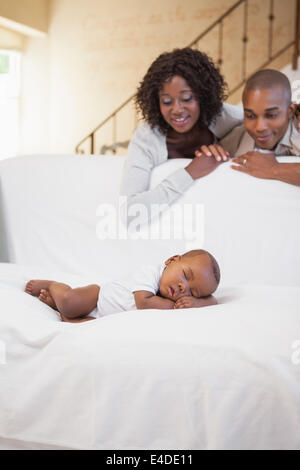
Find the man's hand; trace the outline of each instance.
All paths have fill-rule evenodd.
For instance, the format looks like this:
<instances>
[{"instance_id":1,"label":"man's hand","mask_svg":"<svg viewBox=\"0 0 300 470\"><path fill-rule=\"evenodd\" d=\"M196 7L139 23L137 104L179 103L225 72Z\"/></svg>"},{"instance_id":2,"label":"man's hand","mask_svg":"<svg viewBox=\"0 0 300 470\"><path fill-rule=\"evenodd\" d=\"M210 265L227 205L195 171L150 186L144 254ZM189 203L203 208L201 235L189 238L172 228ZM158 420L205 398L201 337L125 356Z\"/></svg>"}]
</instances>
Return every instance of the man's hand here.
<instances>
[{"instance_id":1,"label":"man's hand","mask_svg":"<svg viewBox=\"0 0 300 470\"><path fill-rule=\"evenodd\" d=\"M258 152L254 152L252 151L240 156L233 159L232 161L239 164L240 166L232 165L230 166L235 170L243 172L255 177L265 179L275 179L275 173L278 166L279 165L276 159L272 153L265 154Z\"/></svg>"},{"instance_id":2,"label":"man's hand","mask_svg":"<svg viewBox=\"0 0 300 470\"><path fill-rule=\"evenodd\" d=\"M174 308L191 308L202 307L212 305L216 305L217 303L216 299L211 295L210 296L201 298L196 298L192 296L184 296L178 299L175 303Z\"/></svg>"}]
</instances>

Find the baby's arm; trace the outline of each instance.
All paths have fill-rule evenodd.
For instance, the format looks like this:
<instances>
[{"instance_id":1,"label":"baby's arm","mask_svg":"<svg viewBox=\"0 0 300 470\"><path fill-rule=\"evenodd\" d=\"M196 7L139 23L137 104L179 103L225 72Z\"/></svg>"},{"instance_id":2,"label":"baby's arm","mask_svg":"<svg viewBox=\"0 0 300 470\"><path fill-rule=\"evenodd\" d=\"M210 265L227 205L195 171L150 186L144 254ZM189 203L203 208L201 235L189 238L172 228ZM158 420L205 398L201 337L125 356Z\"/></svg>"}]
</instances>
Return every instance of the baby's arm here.
<instances>
[{"instance_id":1,"label":"baby's arm","mask_svg":"<svg viewBox=\"0 0 300 470\"><path fill-rule=\"evenodd\" d=\"M134 293L134 297L137 309L173 309L175 304L175 302L171 300L155 295L153 293L146 291L137 291L135 292Z\"/></svg>"}]
</instances>

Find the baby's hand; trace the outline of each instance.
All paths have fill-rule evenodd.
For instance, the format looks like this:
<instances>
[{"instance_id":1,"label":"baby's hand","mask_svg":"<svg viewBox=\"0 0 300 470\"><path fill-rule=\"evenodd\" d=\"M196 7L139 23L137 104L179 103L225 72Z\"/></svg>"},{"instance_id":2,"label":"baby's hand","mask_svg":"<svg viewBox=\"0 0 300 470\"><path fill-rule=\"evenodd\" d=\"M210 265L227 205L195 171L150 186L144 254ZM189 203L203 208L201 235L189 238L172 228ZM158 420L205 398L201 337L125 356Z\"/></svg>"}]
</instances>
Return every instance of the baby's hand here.
<instances>
[{"instance_id":1,"label":"baby's hand","mask_svg":"<svg viewBox=\"0 0 300 470\"><path fill-rule=\"evenodd\" d=\"M212 145L207 146L205 145L201 146L201 151L197 150L195 152L195 156L198 157L204 154L205 155L209 157L213 156L217 162L223 161L227 161L229 157L229 152L223 149L220 145L214 144Z\"/></svg>"},{"instance_id":2,"label":"baby's hand","mask_svg":"<svg viewBox=\"0 0 300 470\"><path fill-rule=\"evenodd\" d=\"M174 308L188 308L203 307L217 304L217 301L214 296L210 295L211 296L200 298L196 298L192 296L184 296L178 299L175 303Z\"/></svg>"},{"instance_id":3,"label":"baby's hand","mask_svg":"<svg viewBox=\"0 0 300 470\"><path fill-rule=\"evenodd\" d=\"M201 298L199 299L192 296L184 296L180 298L175 302L174 308L187 308L200 307L204 304L203 303Z\"/></svg>"}]
</instances>

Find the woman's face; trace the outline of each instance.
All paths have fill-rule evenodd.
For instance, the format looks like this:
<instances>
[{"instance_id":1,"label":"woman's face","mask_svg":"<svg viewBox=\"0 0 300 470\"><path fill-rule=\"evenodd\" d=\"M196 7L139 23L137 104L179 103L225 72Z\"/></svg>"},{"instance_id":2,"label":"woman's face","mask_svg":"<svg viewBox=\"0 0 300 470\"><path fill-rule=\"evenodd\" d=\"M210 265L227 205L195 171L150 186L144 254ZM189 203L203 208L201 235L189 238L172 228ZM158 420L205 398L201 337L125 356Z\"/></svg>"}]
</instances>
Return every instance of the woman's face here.
<instances>
[{"instance_id":1,"label":"woman's face","mask_svg":"<svg viewBox=\"0 0 300 470\"><path fill-rule=\"evenodd\" d=\"M183 77L175 75L169 80L164 83L162 88L159 92L159 96L160 110L162 115L165 120L173 129L179 133L185 133L192 129L198 121L200 114L200 107L197 99L190 87Z\"/></svg>"}]
</instances>

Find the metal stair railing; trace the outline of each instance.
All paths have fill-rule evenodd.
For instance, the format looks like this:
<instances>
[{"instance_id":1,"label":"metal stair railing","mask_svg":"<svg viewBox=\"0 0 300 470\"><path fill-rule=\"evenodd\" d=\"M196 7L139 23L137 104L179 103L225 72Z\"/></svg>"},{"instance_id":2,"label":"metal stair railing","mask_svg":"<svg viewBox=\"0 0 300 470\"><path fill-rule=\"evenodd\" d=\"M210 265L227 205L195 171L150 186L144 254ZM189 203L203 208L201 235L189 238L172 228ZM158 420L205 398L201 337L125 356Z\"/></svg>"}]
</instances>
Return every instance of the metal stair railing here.
<instances>
[{"instance_id":1,"label":"metal stair railing","mask_svg":"<svg viewBox=\"0 0 300 470\"><path fill-rule=\"evenodd\" d=\"M243 44L241 65L242 69L242 78L239 83L229 90L228 96L230 96L243 86L248 78L247 71L248 18L248 8L249 0L239 0L214 22L192 42L186 46L199 49L200 41L216 28L218 29L218 55L216 62L221 69L223 62L223 28L224 20L240 7L243 8L243 29L242 40ZM274 35L273 26L275 18L274 11L274 0L269 0L268 31L268 56L264 62L255 70L251 71L251 74L260 69L266 68L269 64L280 56L293 45L292 69L296 70L299 53L300 24L300 0L296 0L296 5L294 29L294 39L286 44L277 52L273 54L273 43ZM96 134L102 127L110 121L112 122L112 145L102 145L99 150L101 154L111 151L114 155L119 147L127 148L129 140L118 142L117 135L117 119L119 112L129 105L133 106L134 102L135 94L131 96L103 121L87 136L79 142L75 149L76 153L84 154L83 145L89 142L90 155L97 153L95 147ZM135 128L139 120L135 109Z\"/></svg>"}]
</instances>

